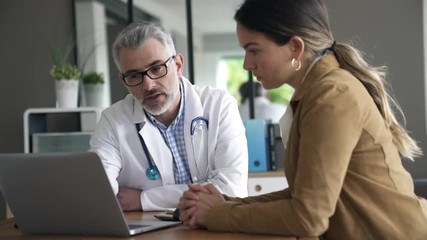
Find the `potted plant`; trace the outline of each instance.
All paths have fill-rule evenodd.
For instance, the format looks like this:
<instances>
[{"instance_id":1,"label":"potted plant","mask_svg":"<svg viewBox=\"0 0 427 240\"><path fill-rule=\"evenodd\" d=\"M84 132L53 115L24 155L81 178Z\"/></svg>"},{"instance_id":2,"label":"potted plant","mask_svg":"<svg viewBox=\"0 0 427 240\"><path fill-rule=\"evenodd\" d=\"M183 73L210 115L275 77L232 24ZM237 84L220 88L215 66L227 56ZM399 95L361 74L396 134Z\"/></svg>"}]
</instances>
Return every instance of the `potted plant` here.
<instances>
[{"instance_id":1,"label":"potted plant","mask_svg":"<svg viewBox=\"0 0 427 240\"><path fill-rule=\"evenodd\" d=\"M64 52L63 52L57 47L52 46L54 45L49 45L52 55L53 65L50 71L51 77L55 80L56 98L58 108L76 108L78 105L78 97L79 81L81 77L81 72L77 66L69 64L68 60L74 45L69 43L68 43Z\"/></svg>"},{"instance_id":2,"label":"potted plant","mask_svg":"<svg viewBox=\"0 0 427 240\"><path fill-rule=\"evenodd\" d=\"M83 83L86 84L104 84L104 78L103 73L98 73L94 71L92 71L83 75Z\"/></svg>"},{"instance_id":3,"label":"potted plant","mask_svg":"<svg viewBox=\"0 0 427 240\"><path fill-rule=\"evenodd\" d=\"M84 90L86 102L86 106L101 107L102 107L103 103L104 81L105 82L103 73L99 73L94 71L92 71L83 75L83 80Z\"/></svg>"},{"instance_id":4,"label":"potted plant","mask_svg":"<svg viewBox=\"0 0 427 240\"><path fill-rule=\"evenodd\" d=\"M68 65L54 65L51 70L50 73L51 77L55 80L63 80L61 79L68 80L79 80L81 75L81 73L79 69L75 66L67 64Z\"/></svg>"}]
</instances>

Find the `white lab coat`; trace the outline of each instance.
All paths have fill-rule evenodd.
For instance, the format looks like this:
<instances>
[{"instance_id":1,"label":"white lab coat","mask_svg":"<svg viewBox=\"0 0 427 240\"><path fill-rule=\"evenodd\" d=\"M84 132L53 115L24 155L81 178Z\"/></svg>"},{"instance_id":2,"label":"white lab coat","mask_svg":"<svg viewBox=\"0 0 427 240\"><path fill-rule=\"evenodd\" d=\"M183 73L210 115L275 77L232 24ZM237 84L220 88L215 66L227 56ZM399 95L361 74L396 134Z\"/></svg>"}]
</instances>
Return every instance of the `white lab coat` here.
<instances>
[{"instance_id":1,"label":"white lab coat","mask_svg":"<svg viewBox=\"0 0 427 240\"><path fill-rule=\"evenodd\" d=\"M141 105L130 94L122 100L109 107L103 111L91 140L91 150L97 153L101 158L115 194L117 194L119 186L129 187L142 190L141 200L144 211L162 210L176 207L182 194L188 187L184 184L175 184L173 170L173 162L171 152L164 141L158 129L146 118ZM247 196L248 161L247 143L245 135L245 129L240 118L236 100L225 91L211 88L194 86L187 79L182 78L186 98L184 132L186 152L193 181L202 178L206 179L206 175L210 176L207 181L213 184L224 194L231 196L243 197ZM145 141L149 152L161 175L161 179L155 180L148 179L145 172L149 165L148 161L145 155L135 127L135 123L142 123L141 135ZM200 115L209 121L207 137L196 130L194 142L195 153L193 155L193 145L190 133L190 121Z\"/></svg>"}]
</instances>

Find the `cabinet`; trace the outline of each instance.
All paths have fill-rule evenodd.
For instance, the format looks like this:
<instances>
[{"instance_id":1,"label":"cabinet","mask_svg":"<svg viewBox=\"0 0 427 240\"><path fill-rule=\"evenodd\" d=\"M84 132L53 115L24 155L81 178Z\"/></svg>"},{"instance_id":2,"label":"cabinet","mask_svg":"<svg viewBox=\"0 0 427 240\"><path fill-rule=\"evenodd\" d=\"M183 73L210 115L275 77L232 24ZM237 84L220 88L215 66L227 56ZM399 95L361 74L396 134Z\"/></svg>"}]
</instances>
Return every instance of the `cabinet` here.
<instances>
[{"instance_id":1,"label":"cabinet","mask_svg":"<svg viewBox=\"0 0 427 240\"><path fill-rule=\"evenodd\" d=\"M254 173L249 173L248 184L248 196L254 196L259 195L271 192L281 190L288 187L288 184L282 168L278 170L274 171Z\"/></svg>"},{"instance_id":2,"label":"cabinet","mask_svg":"<svg viewBox=\"0 0 427 240\"><path fill-rule=\"evenodd\" d=\"M95 128L97 122L101 116L102 108L88 107L82 107L80 108L65 109L55 108L33 108L27 109L24 113L24 149L25 153L42 152L75 151L84 151L89 149L89 140L91 135Z\"/></svg>"}]
</instances>

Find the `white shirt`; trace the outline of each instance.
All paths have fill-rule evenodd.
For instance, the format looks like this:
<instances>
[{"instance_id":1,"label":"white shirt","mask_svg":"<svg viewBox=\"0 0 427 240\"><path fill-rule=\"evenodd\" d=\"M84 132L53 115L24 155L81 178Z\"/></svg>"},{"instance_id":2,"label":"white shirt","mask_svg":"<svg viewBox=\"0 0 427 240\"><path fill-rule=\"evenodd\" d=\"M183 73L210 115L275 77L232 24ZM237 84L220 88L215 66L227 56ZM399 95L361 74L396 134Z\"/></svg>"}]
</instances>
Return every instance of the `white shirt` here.
<instances>
[{"instance_id":1,"label":"white shirt","mask_svg":"<svg viewBox=\"0 0 427 240\"><path fill-rule=\"evenodd\" d=\"M273 124L274 123L278 123L280 119L285 112L286 110L286 106L279 104L270 102L269 100L264 97L260 96L254 98L254 104L255 118L260 119L271 120ZM248 100L244 102L244 103L240 105L239 110L242 120L250 119L249 118L249 100Z\"/></svg>"},{"instance_id":2,"label":"white shirt","mask_svg":"<svg viewBox=\"0 0 427 240\"><path fill-rule=\"evenodd\" d=\"M184 184L175 184L174 179L172 154L163 139L158 129L146 118L141 105L129 94L126 98L114 104L103 111L91 140L91 151L95 152L100 156L115 194L117 194L119 186L123 186L142 190L141 201L144 211L162 210L176 207L182 194L188 187ZM237 101L225 91L211 88L194 86L187 79L182 78L186 98L184 132L186 152L193 181L209 182L215 185L222 193L230 196L247 197L248 159L247 143L245 135L245 128L239 118ZM155 180L148 179L145 172L149 165L148 161L145 155L135 127L135 123L142 123L141 135L145 141L150 154L161 175L161 179ZM200 115L209 121L208 131L197 128L194 135L190 135L191 121Z\"/></svg>"}]
</instances>

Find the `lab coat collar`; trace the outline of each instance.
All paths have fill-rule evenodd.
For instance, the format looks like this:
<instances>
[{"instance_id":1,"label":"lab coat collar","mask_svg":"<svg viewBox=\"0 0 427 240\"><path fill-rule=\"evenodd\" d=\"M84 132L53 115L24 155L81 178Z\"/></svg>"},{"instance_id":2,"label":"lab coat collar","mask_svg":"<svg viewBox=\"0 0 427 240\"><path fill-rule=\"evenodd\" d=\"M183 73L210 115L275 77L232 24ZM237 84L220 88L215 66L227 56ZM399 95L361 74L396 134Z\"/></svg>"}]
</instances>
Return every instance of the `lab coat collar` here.
<instances>
[{"instance_id":1,"label":"lab coat collar","mask_svg":"<svg viewBox=\"0 0 427 240\"><path fill-rule=\"evenodd\" d=\"M187 120L190 119L194 119L194 118L199 116L203 116L203 109L202 105L198 91L200 91L199 87L194 85L192 85L190 81L184 77L181 77L182 85L183 85L186 104L185 111L185 117ZM189 125L189 121L186 121L186 125Z\"/></svg>"},{"instance_id":2,"label":"lab coat collar","mask_svg":"<svg viewBox=\"0 0 427 240\"><path fill-rule=\"evenodd\" d=\"M146 121L146 116L144 111L143 108L142 104L139 101L135 100L132 96L133 106L133 122L134 124L141 123L144 125ZM141 127L143 127L142 125Z\"/></svg>"}]
</instances>

